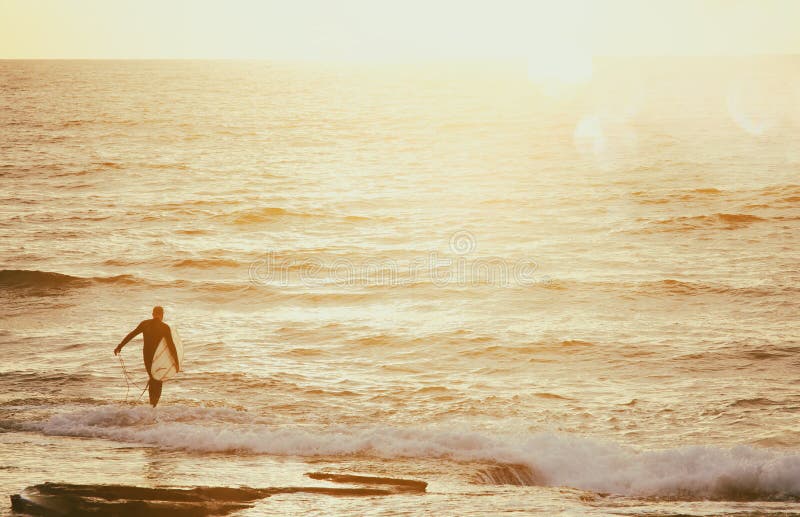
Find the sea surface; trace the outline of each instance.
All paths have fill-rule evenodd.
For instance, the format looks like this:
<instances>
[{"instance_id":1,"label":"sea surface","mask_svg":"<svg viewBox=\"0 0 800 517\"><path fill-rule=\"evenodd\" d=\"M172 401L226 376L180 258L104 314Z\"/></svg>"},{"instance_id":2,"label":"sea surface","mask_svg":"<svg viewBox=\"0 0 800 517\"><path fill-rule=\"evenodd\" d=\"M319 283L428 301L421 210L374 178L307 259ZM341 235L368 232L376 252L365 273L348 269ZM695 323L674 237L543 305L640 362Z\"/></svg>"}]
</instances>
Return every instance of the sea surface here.
<instances>
[{"instance_id":1,"label":"sea surface","mask_svg":"<svg viewBox=\"0 0 800 517\"><path fill-rule=\"evenodd\" d=\"M425 480L427 492L381 496L286 493L257 500L236 514L411 515L691 515L800 514L800 60L800 58L595 60L592 81L578 84L540 84L522 62L409 65L339 65L245 61L0 61L0 497L0 512L11 512L8 496L44 482L151 487L240 487L331 486L304 476L308 471ZM148 407L139 336L121 354L132 381L111 351L156 305L165 306L165 322L179 329L185 345L184 371L166 385L157 409Z\"/></svg>"}]
</instances>

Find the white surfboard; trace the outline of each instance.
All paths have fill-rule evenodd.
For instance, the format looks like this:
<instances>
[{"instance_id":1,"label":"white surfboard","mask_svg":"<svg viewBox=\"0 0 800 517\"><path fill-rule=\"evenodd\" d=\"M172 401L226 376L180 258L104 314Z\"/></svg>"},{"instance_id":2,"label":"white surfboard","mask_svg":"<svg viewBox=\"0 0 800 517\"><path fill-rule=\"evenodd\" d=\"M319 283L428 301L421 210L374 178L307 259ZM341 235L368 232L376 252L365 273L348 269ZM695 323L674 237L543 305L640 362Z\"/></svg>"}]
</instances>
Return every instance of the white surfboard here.
<instances>
[{"instance_id":1,"label":"white surfboard","mask_svg":"<svg viewBox=\"0 0 800 517\"><path fill-rule=\"evenodd\" d=\"M178 357L178 363L176 364L170 351L166 339L162 338L155 350L151 367L151 374L154 379L161 381L167 380L175 376L183 360L183 356L184 352L181 339L175 327L171 327L171 333Z\"/></svg>"}]
</instances>

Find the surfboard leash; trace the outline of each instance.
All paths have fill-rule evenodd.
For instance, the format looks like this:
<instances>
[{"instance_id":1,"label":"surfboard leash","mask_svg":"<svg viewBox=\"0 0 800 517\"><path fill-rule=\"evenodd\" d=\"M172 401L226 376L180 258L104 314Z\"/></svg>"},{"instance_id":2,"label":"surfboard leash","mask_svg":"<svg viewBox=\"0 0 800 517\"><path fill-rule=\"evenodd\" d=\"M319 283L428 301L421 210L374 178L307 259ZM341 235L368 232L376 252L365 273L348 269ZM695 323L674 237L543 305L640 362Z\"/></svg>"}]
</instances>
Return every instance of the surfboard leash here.
<instances>
[{"instance_id":1,"label":"surfboard leash","mask_svg":"<svg viewBox=\"0 0 800 517\"><path fill-rule=\"evenodd\" d=\"M128 399L130 388L130 381L129 372L128 372L121 354L121 351L117 356L121 366L126 384L126 391L125 402L126 404Z\"/></svg>"},{"instance_id":2,"label":"surfboard leash","mask_svg":"<svg viewBox=\"0 0 800 517\"><path fill-rule=\"evenodd\" d=\"M137 405L141 400L143 395L148 388L149 388L150 379L148 376L148 381L140 394L139 398L137 400Z\"/></svg>"},{"instance_id":3,"label":"surfboard leash","mask_svg":"<svg viewBox=\"0 0 800 517\"><path fill-rule=\"evenodd\" d=\"M123 372L124 377L126 382L126 391L125 402L127 405L131 384L135 384L135 382L132 378L132 376L126 367L121 351L117 356L120 362ZM149 378L148 381L136 402L137 403L140 401L144 393L149 387Z\"/></svg>"}]
</instances>

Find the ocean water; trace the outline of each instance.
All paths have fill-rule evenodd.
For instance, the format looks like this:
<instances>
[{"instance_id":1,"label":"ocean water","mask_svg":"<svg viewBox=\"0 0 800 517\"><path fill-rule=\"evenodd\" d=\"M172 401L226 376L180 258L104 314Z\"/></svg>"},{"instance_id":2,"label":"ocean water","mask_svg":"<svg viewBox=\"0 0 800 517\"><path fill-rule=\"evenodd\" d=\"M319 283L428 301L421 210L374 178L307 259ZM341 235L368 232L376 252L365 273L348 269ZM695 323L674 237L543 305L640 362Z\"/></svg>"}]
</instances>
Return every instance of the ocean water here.
<instances>
[{"instance_id":1,"label":"ocean water","mask_svg":"<svg viewBox=\"0 0 800 517\"><path fill-rule=\"evenodd\" d=\"M584 85L539 85L516 63L376 66L232 61L0 61L0 491L3 498L45 481L149 487L331 486L303 475L315 471L424 480L427 493L370 496L287 493L257 500L237 514L490 515L511 512L545 515L653 515L786 514L800 511L800 59L674 59L596 60L593 79ZM186 352L183 373L167 383L156 411L138 398L146 382L138 337L121 354L134 382L129 385L112 350L157 304L166 307L165 322L180 329Z\"/></svg>"}]
</instances>

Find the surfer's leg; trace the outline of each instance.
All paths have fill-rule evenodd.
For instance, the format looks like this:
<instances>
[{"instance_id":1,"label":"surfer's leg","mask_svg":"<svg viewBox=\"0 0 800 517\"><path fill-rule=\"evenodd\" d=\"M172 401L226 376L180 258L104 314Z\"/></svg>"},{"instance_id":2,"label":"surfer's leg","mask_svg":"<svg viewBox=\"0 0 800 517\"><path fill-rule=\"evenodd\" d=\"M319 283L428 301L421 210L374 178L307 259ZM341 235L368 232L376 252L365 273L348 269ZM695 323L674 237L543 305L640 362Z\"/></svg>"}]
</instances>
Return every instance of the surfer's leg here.
<instances>
[{"instance_id":1,"label":"surfer's leg","mask_svg":"<svg viewBox=\"0 0 800 517\"><path fill-rule=\"evenodd\" d=\"M146 370L149 378L148 383L149 398L150 404L154 407L156 406L160 397L162 387L161 382L153 379L151 375L151 369L154 352L153 348L145 346L143 349L143 358Z\"/></svg>"},{"instance_id":2,"label":"surfer's leg","mask_svg":"<svg viewBox=\"0 0 800 517\"><path fill-rule=\"evenodd\" d=\"M155 408L161 396L162 386L162 381L160 381L150 378L149 383L149 396L150 404Z\"/></svg>"},{"instance_id":3,"label":"surfer's leg","mask_svg":"<svg viewBox=\"0 0 800 517\"><path fill-rule=\"evenodd\" d=\"M144 364L149 377L150 376L153 357L155 350L154 348L145 346L143 349L143 356Z\"/></svg>"}]
</instances>

